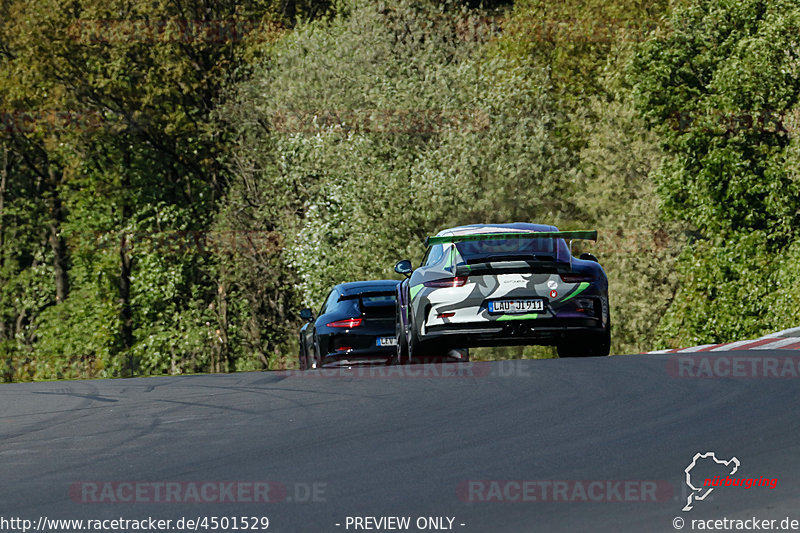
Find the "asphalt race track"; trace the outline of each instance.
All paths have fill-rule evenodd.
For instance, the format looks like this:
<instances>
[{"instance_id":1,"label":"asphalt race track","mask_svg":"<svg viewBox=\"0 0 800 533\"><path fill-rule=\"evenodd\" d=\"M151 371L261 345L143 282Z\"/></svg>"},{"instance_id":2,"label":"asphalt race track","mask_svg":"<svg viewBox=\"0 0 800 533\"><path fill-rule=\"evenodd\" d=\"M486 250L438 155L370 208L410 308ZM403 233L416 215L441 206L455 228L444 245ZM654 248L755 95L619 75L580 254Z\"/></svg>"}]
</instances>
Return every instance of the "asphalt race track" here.
<instances>
[{"instance_id":1,"label":"asphalt race track","mask_svg":"<svg viewBox=\"0 0 800 533\"><path fill-rule=\"evenodd\" d=\"M677 366L679 354L440 365L289 373L255 373L0 385L0 531L21 531L2 519L30 519L33 531L42 516L50 519L192 519L227 518L230 532L233 517L269 517L268 531L303 532L454 530L467 532L674 531L673 520L680 516L689 532L691 519L800 519L800 379L785 370L800 360L789 350L682 355L681 365L702 358L711 375ZM682 511L689 493L684 471L696 453L711 451L720 459L737 458L741 465L733 477L778 479L775 487L718 487L689 511ZM366 520L356 530L354 517L409 517L408 529L390 529ZM784 374L760 375L758 358L772 361Z\"/></svg>"}]
</instances>

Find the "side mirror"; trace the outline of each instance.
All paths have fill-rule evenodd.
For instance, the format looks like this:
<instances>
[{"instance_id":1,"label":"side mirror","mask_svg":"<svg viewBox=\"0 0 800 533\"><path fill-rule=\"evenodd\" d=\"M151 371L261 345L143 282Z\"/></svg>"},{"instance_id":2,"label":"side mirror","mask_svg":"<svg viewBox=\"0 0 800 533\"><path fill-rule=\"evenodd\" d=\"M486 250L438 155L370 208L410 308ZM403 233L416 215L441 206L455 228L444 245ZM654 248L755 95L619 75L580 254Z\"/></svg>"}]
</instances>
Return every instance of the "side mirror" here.
<instances>
[{"instance_id":1,"label":"side mirror","mask_svg":"<svg viewBox=\"0 0 800 533\"><path fill-rule=\"evenodd\" d=\"M300 311L300 317L305 320L309 321L313 320L313 314L312 310L308 308L305 308Z\"/></svg>"},{"instance_id":2,"label":"side mirror","mask_svg":"<svg viewBox=\"0 0 800 533\"><path fill-rule=\"evenodd\" d=\"M396 273L401 274L409 278L413 270L411 260L405 259L396 263L394 270Z\"/></svg>"},{"instance_id":3,"label":"side mirror","mask_svg":"<svg viewBox=\"0 0 800 533\"><path fill-rule=\"evenodd\" d=\"M599 262L597 258L597 257L590 253L582 253L579 257L579 259L584 260L588 260L596 262Z\"/></svg>"}]
</instances>

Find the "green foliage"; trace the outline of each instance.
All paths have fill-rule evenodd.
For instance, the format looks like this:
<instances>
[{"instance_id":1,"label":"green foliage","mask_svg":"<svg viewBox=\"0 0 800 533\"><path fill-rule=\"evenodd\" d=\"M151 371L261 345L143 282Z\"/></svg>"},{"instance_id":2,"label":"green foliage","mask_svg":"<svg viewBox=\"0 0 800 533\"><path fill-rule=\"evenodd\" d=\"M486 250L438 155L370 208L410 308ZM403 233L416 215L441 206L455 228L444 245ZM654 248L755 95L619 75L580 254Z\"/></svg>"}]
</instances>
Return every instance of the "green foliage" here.
<instances>
[{"instance_id":1,"label":"green foliage","mask_svg":"<svg viewBox=\"0 0 800 533\"><path fill-rule=\"evenodd\" d=\"M647 129L645 123L637 114L630 96L630 88L620 74L632 54L630 42L617 45L599 83L603 93L591 98L585 111L573 115L571 122L586 134L585 144L580 153L580 162L575 171L582 192L577 201L580 212L586 223L598 228L600 235L598 243L590 248L600 259L608 275L613 329L611 353L635 353L651 349L657 339L657 327L664 313L671 305L678 282L674 261L683 248L685 223L664 221L660 215L660 203L652 176L664 158L658 146L658 136Z\"/></svg>"},{"instance_id":2,"label":"green foliage","mask_svg":"<svg viewBox=\"0 0 800 533\"><path fill-rule=\"evenodd\" d=\"M564 178L570 157L551 134L555 116L547 96L548 79L544 71L497 56L483 56L480 41L458 38L457 24L475 15L465 11L447 11L403 1L388 11L380 11L368 3L355 3L349 17L338 17L328 25L313 24L301 28L277 46L271 61L255 73L253 80L241 86L237 104L224 113L243 128L239 179L271 193L256 200L256 212L265 213L275 208L274 203L292 197L285 207L292 213L277 222L288 241L287 259L298 274L298 287L306 304L318 306L332 284L350 280L388 277L396 260L405 257L420 261L425 236L445 226L482 221L555 220L569 207L570 185Z\"/></svg>"},{"instance_id":3,"label":"green foliage","mask_svg":"<svg viewBox=\"0 0 800 533\"><path fill-rule=\"evenodd\" d=\"M667 318L662 324L660 334L669 341L669 346L691 346L712 342L740 340L771 332L776 325L781 330L782 320L777 320L768 314L771 306L775 304L773 272L769 265L771 254L767 251L765 232L753 232L732 242L725 243L718 239L697 241L685 250L678 264L678 272L681 277L681 285Z\"/></svg>"},{"instance_id":4,"label":"green foliage","mask_svg":"<svg viewBox=\"0 0 800 533\"><path fill-rule=\"evenodd\" d=\"M36 371L30 375L38 379L50 379L104 377L117 376L122 374L127 362L117 357L118 345L119 313L110 294L98 294L90 289L79 288L62 305L50 306L37 317L36 326L37 340L32 354Z\"/></svg>"},{"instance_id":5,"label":"green foliage","mask_svg":"<svg viewBox=\"0 0 800 533\"><path fill-rule=\"evenodd\" d=\"M631 83L624 74L637 44L657 29L666 10L666 2L549 2L527 0L517 2L494 52L531 65L546 65L552 74L553 83L550 89L554 106L565 111L554 125L564 144L574 153L567 177L572 181L573 209L560 213L568 227L593 227L599 229L599 242L583 247L598 256L608 274L613 328L612 353L633 353L650 349L657 339L657 325L672 301L678 282L674 267L675 259L682 249L684 223L663 221L660 215L660 202L652 176L662 160L658 137L638 115L631 97Z\"/></svg>"},{"instance_id":6,"label":"green foliage","mask_svg":"<svg viewBox=\"0 0 800 533\"><path fill-rule=\"evenodd\" d=\"M248 320L246 310L230 305L237 315L219 313L216 303L227 298L217 255L196 249L171 250L170 239L179 234L207 235L227 180L220 160L227 142L223 132L213 130L209 116L220 90L230 78L246 75L246 61L252 61L285 31L279 23L290 18L272 1L232 2L183 6L170 2L114 2L38 0L31 2L4 2L0 38L0 109L4 114L0 142L10 150L8 183L0 193L5 202L0 217L3 261L0 265L0 341L12 355L9 372L32 378L129 375L134 369L148 373L235 369L237 357L251 356L230 346L238 319ZM327 15L333 4L293 2L295 17Z\"/></svg>"},{"instance_id":7,"label":"green foliage","mask_svg":"<svg viewBox=\"0 0 800 533\"><path fill-rule=\"evenodd\" d=\"M794 3L751 0L744 2L696 2L688 8L676 10L671 20L673 31L645 43L637 60L634 72L638 77L636 91L641 111L663 137L665 148L674 155L660 174L660 185L669 213L691 219L703 233L727 233L765 229L770 239L785 244L797 226L798 198L796 186L781 169L784 150L789 143L789 137L778 124L783 113L795 106L800 92L800 79L796 74L799 37L796 30L800 21L800 11Z\"/></svg>"},{"instance_id":8,"label":"green foliage","mask_svg":"<svg viewBox=\"0 0 800 533\"><path fill-rule=\"evenodd\" d=\"M568 0L557 2L546 0L517 0L512 13L504 25L503 38L500 43L503 52L549 68L553 79L554 89L561 103L576 108L586 107L590 96L606 92L603 86L603 71L609 60L615 60L614 55L621 51L620 46L641 41L660 24L668 3L664 0L642 2L638 0Z\"/></svg>"},{"instance_id":9,"label":"green foliage","mask_svg":"<svg viewBox=\"0 0 800 533\"><path fill-rule=\"evenodd\" d=\"M632 68L638 109L659 136L667 157L656 176L666 213L675 219L689 221L697 230L691 246L680 259L681 288L662 328L670 345L733 340L759 334L772 327L791 323L768 314L768 308L785 308L786 291L775 285L778 278L786 279L782 258L798 238L800 206L796 175L791 170L791 146L797 142L786 128L786 118L797 107L800 90L798 73L800 9L794 2L753 0L712 2L698 0L676 8L670 17L670 30L659 33L642 45Z\"/></svg>"},{"instance_id":10,"label":"green foliage","mask_svg":"<svg viewBox=\"0 0 800 533\"><path fill-rule=\"evenodd\" d=\"M398 258L422 259L424 237L446 226L480 222L532 221L554 223L563 229L598 228L601 240L590 247L609 273L615 353L739 339L796 325L800 213L800 8L791 0L688 0L674 3L631 0L503 1L404 0L392 3L357 0L254 0L182 5L166 1L0 1L0 371L3 381L281 368L293 364L300 306L318 306L333 283L390 276ZM549 348L475 350L479 358L551 356Z\"/></svg>"}]
</instances>

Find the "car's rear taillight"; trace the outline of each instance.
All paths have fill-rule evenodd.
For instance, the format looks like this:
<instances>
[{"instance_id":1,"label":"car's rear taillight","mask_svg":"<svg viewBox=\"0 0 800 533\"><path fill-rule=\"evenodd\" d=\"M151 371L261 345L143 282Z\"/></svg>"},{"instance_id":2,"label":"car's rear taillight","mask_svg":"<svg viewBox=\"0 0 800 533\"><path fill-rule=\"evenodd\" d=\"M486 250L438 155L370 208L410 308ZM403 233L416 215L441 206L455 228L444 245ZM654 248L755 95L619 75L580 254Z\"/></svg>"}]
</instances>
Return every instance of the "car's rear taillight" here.
<instances>
[{"instance_id":1,"label":"car's rear taillight","mask_svg":"<svg viewBox=\"0 0 800 533\"><path fill-rule=\"evenodd\" d=\"M559 275L563 283L567 283L590 282L596 280L591 274L573 273L563 273Z\"/></svg>"},{"instance_id":2,"label":"car's rear taillight","mask_svg":"<svg viewBox=\"0 0 800 533\"><path fill-rule=\"evenodd\" d=\"M594 314L594 299L575 299L574 302L576 312L581 312L590 314Z\"/></svg>"},{"instance_id":3,"label":"car's rear taillight","mask_svg":"<svg viewBox=\"0 0 800 533\"><path fill-rule=\"evenodd\" d=\"M327 327L344 328L354 328L360 326L362 322L362 318L352 318L332 322L326 324Z\"/></svg>"},{"instance_id":4,"label":"car's rear taillight","mask_svg":"<svg viewBox=\"0 0 800 533\"><path fill-rule=\"evenodd\" d=\"M466 284L469 276L456 276L458 277L440 279L438 280L425 282L422 284L426 287L437 288L458 287L461 287Z\"/></svg>"}]
</instances>

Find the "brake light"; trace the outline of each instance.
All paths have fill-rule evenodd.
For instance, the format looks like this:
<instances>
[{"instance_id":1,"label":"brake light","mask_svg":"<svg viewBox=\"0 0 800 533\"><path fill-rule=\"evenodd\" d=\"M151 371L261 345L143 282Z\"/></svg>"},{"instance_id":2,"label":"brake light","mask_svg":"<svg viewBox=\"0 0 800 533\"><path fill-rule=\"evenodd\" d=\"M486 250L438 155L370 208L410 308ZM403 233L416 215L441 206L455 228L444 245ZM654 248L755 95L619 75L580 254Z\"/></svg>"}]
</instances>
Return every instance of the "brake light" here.
<instances>
[{"instance_id":1,"label":"brake light","mask_svg":"<svg viewBox=\"0 0 800 533\"><path fill-rule=\"evenodd\" d=\"M444 318L450 318L454 316L455 314L455 312L441 312L443 313L438 313L437 317L441 319Z\"/></svg>"},{"instance_id":2,"label":"brake light","mask_svg":"<svg viewBox=\"0 0 800 533\"><path fill-rule=\"evenodd\" d=\"M348 346L344 346L337 348L337 351L343 351L341 352L348 351L352 350L352 347Z\"/></svg>"},{"instance_id":3,"label":"brake light","mask_svg":"<svg viewBox=\"0 0 800 533\"><path fill-rule=\"evenodd\" d=\"M576 311L581 312L593 314L594 312L594 300L590 299L576 299L574 302L576 306Z\"/></svg>"},{"instance_id":4,"label":"brake light","mask_svg":"<svg viewBox=\"0 0 800 533\"><path fill-rule=\"evenodd\" d=\"M568 283L589 282L594 281L595 278L590 274L573 273L569 273L563 274L563 273L559 275L563 283Z\"/></svg>"},{"instance_id":5,"label":"brake light","mask_svg":"<svg viewBox=\"0 0 800 533\"><path fill-rule=\"evenodd\" d=\"M426 287L438 288L457 287L461 287L466 284L469 276L458 276L451 278L446 278L438 280L425 282L422 284Z\"/></svg>"},{"instance_id":6,"label":"brake light","mask_svg":"<svg viewBox=\"0 0 800 533\"><path fill-rule=\"evenodd\" d=\"M354 328L360 326L362 322L362 318L352 318L348 319L331 322L326 324L327 327L344 328Z\"/></svg>"}]
</instances>

